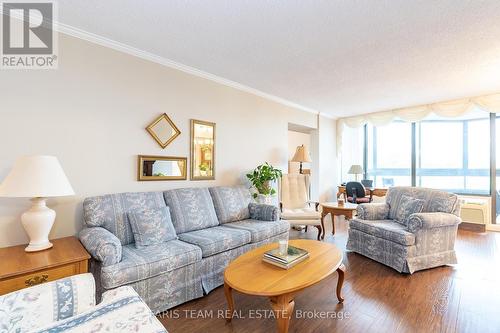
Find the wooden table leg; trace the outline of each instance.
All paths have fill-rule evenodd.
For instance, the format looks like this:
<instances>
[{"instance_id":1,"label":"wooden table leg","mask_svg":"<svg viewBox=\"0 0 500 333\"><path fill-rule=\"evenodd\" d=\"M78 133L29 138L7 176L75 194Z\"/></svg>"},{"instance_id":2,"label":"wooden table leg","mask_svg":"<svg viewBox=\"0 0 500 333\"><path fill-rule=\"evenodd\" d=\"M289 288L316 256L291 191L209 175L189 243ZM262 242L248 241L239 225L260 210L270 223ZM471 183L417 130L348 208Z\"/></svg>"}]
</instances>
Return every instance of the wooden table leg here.
<instances>
[{"instance_id":1,"label":"wooden table leg","mask_svg":"<svg viewBox=\"0 0 500 333\"><path fill-rule=\"evenodd\" d=\"M345 272L345 267L342 263L337 270L338 275L338 279L336 291L337 296L339 303L341 303L345 300L344 299L341 294L341 290L343 285Z\"/></svg>"},{"instance_id":2,"label":"wooden table leg","mask_svg":"<svg viewBox=\"0 0 500 333\"><path fill-rule=\"evenodd\" d=\"M228 305L228 310L229 312L227 317L226 315L226 320L227 322L231 322L232 316L233 318L234 308L234 303L232 295L232 288L226 283L224 283L224 292Z\"/></svg>"},{"instance_id":3,"label":"wooden table leg","mask_svg":"<svg viewBox=\"0 0 500 333\"><path fill-rule=\"evenodd\" d=\"M329 213L324 207L321 214L321 224L322 232L321 239L324 239L325 237L325 230L324 219Z\"/></svg>"},{"instance_id":4,"label":"wooden table leg","mask_svg":"<svg viewBox=\"0 0 500 333\"><path fill-rule=\"evenodd\" d=\"M335 235L335 216L337 216L333 213L331 213L332 227L332 235Z\"/></svg>"},{"instance_id":5,"label":"wooden table leg","mask_svg":"<svg viewBox=\"0 0 500 333\"><path fill-rule=\"evenodd\" d=\"M315 225L315 226L318 230L317 240L320 241L321 239L323 230L321 226L319 225Z\"/></svg>"},{"instance_id":6,"label":"wooden table leg","mask_svg":"<svg viewBox=\"0 0 500 333\"><path fill-rule=\"evenodd\" d=\"M286 294L282 295L276 296L270 298L272 308L275 314L276 319L279 333L286 333L288 332L290 320L293 314L294 307L294 303L293 294Z\"/></svg>"}]
</instances>

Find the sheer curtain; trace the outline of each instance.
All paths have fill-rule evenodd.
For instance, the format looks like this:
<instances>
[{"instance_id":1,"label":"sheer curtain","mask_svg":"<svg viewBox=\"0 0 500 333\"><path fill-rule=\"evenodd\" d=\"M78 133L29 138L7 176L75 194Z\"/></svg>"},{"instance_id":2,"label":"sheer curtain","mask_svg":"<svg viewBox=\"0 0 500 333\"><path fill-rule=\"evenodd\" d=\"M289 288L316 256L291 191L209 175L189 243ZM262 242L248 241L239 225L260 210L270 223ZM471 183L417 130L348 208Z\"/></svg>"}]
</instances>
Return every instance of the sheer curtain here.
<instances>
[{"instance_id":1,"label":"sheer curtain","mask_svg":"<svg viewBox=\"0 0 500 333\"><path fill-rule=\"evenodd\" d=\"M370 124L374 126L379 126L388 124L394 120L398 119L409 122L414 122L422 120L431 114L434 114L438 116L451 118L463 116L470 111L476 109L480 109L486 112L495 113L500 113L500 93L437 103L373 113L369 113L364 115L342 118L337 120L337 152L343 152L342 145L344 137L344 133L347 128L361 128L366 124Z\"/></svg>"}]
</instances>

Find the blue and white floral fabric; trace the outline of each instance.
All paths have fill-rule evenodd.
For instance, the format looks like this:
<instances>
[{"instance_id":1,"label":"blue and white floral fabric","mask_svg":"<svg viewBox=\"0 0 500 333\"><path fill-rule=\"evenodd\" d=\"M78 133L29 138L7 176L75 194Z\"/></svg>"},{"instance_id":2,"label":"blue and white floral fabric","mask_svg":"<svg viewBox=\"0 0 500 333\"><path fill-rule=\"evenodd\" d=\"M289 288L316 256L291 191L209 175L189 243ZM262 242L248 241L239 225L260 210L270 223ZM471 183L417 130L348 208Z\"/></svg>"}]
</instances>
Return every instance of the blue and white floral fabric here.
<instances>
[{"instance_id":1,"label":"blue and white floral fabric","mask_svg":"<svg viewBox=\"0 0 500 333\"><path fill-rule=\"evenodd\" d=\"M389 215L390 206L386 203L365 203L361 204L358 204L357 209L357 218L367 220L383 220L388 219Z\"/></svg>"},{"instance_id":2,"label":"blue and white floral fabric","mask_svg":"<svg viewBox=\"0 0 500 333\"><path fill-rule=\"evenodd\" d=\"M380 262L393 268L400 272L411 273L420 270L457 263L454 247L458 225L461 221L458 215L460 208L460 204L457 195L432 189L412 187L394 187L389 189L385 204L365 204L358 206L358 216L350 222L347 249L358 253ZM405 224L396 220L404 220Z\"/></svg>"},{"instance_id":3,"label":"blue and white floral fabric","mask_svg":"<svg viewBox=\"0 0 500 333\"><path fill-rule=\"evenodd\" d=\"M155 313L162 312L187 301L203 296L203 291L208 292L222 283L224 269L230 260L259 244L263 244L288 237L289 222L279 220L279 208L272 206L248 204L247 190L242 187L218 188L210 192L208 188L186 188L153 193L125 193L89 198L84 201L84 219L87 230L80 234L82 242L92 255L91 269L97 281L97 294L126 285L132 286ZM146 243L152 240L157 241L157 235L152 233L157 230L161 219L141 212L163 209L168 206L173 226L179 238L138 248L133 240ZM134 224L138 219L155 226L134 236L130 221ZM221 222L233 220L222 225Z\"/></svg>"},{"instance_id":4,"label":"blue and white floral fabric","mask_svg":"<svg viewBox=\"0 0 500 333\"><path fill-rule=\"evenodd\" d=\"M44 333L69 332L141 332L152 332L154 333L167 332L163 326L148 307L131 287L125 286L103 294L103 301L98 305L93 308L72 317L36 329L35 332Z\"/></svg>"},{"instance_id":5,"label":"blue and white floral fabric","mask_svg":"<svg viewBox=\"0 0 500 333\"><path fill-rule=\"evenodd\" d=\"M250 219L258 220L263 221L275 221L279 220L280 216L280 211L277 206L264 204L250 203L249 205Z\"/></svg>"},{"instance_id":6,"label":"blue and white floral fabric","mask_svg":"<svg viewBox=\"0 0 500 333\"><path fill-rule=\"evenodd\" d=\"M179 239L183 241L200 247L204 258L225 251L250 243L251 239L251 234L248 230L243 230L221 226L213 227L184 233L179 235Z\"/></svg>"},{"instance_id":7,"label":"blue and white floral fabric","mask_svg":"<svg viewBox=\"0 0 500 333\"><path fill-rule=\"evenodd\" d=\"M402 195L398 206L393 209L396 210L395 221L402 224L406 226L408 219L412 214L419 213L422 211L425 201L422 199L417 199L406 195Z\"/></svg>"},{"instance_id":8,"label":"blue and white floral fabric","mask_svg":"<svg viewBox=\"0 0 500 333\"><path fill-rule=\"evenodd\" d=\"M128 220L127 213L137 211L141 211L148 209L162 208L166 206L161 192L137 192L135 193L122 193L86 198L83 203L83 208L84 222L87 227L102 227L106 229L116 236L120 241L122 245L134 243L134 238L130 224Z\"/></svg>"},{"instance_id":9,"label":"blue and white floral fabric","mask_svg":"<svg viewBox=\"0 0 500 333\"><path fill-rule=\"evenodd\" d=\"M92 309L95 305L95 284L94 279L90 273L86 273L31 287L0 296L0 332L29 332L37 328L51 323L69 318Z\"/></svg>"},{"instance_id":10,"label":"blue and white floral fabric","mask_svg":"<svg viewBox=\"0 0 500 333\"><path fill-rule=\"evenodd\" d=\"M211 197L208 188L183 188L166 191L164 193L165 202L170 209L173 224L177 234L206 228L219 225L219 223Z\"/></svg>"},{"instance_id":11,"label":"blue and white floral fabric","mask_svg":"<svg viewBox=\"0 0 500 333\"><path fill-rule=\"evenodd\" d=\"M128 216L134 236L135 242L135 246L139 248L154 244L162 243L171 240L177 239L177 235L174 228L171 219L169 207L163 207L154 209L147 208L142 211L129 212Z\"/></svg>"},{"instance_id":12,"label":"blue and white floral fabric","mask_svg":"<svg viewBox=\"0 0 500 333\"><path fill-rule=\"evenodd\" d=\"M159 275L200 261L202 257L202 253L200 247L177 240L173 240L168 242L152 245L139 249L132 245L127 245L123 247L123 258L120 263L110 266L102 267L101 274L101 280L104 288L109 289L128 284ZM159 292L153 290L150 292Z\"/></svg>"},{"instance_id":13,"label":"blue and white floral fabric","mask_svg":"<svg viewBox=\"0 0 500 333\"><path fill-rule=\"evenodd\" d=\"M79 239L93 258L99 260L105 266L116 264L122 260L122 246L120 240L113 234L107 230L101 227L93 227L91 228L85 228L79 232Z\"/></svg>"},{"instance_id":14,"label":"blue and white floral fabric","mask_svg":"<svg viewBox=\"0 0 500 333\"><path fill-rule=\"evenodd\" d=\"M249 231L251 235L251 242L254 243L262 241L273 237L286 232L289 230L290 226L289 222L284 220L272 221L264 221L248 219L241 221L224 224L228 227L236 228Z\"/></svg>"},{"instance_id":15,"label":"blue and white floral fabric","mask_svg":"<svg viewBox=\"0 0 500 333\"><path fill-rule=\"evenodd\" d=\"M250 218L250 214L248 205L253 201L249 189L242 185L240 186L226 186L214 187L208 188L212 197L213 202L218 219L221 224L231 222L238 221Z\"/></svg>"}]
</instances>

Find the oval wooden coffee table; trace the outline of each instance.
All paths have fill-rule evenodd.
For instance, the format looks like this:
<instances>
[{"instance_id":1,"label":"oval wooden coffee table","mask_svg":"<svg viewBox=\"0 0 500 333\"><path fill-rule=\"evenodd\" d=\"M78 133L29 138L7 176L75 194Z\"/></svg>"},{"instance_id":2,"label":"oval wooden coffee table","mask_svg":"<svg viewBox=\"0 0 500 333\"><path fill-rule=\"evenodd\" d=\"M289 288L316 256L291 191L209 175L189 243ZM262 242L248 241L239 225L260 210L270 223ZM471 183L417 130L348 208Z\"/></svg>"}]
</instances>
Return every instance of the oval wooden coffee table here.
<instances>
[{"instance_id":1,"label":"oval wooden coffee table","mask_svg":"<svg viewBox=\"0 0 500 333\"><path fill-rule=\"evenodd\" d=\"M234 310L234 304L232 294L233 289L249 295L268 296L278 324L278 332L288 332L289 323L294 309L294 297L304 289L319 282L336 271L339 275L336 290L336 294L339 302L343 302L341 291L344 279L345 268L342 262L342 252L332 244L311 240L290 240L288 244L308 250L310 257L297 265L287 270L275 266L262 261L263 252L279 247L277 243L265 245L241 255L229 264L224 273L224 290L231 316L226 320L231 321Z\"/></svg>"}]
</instances>

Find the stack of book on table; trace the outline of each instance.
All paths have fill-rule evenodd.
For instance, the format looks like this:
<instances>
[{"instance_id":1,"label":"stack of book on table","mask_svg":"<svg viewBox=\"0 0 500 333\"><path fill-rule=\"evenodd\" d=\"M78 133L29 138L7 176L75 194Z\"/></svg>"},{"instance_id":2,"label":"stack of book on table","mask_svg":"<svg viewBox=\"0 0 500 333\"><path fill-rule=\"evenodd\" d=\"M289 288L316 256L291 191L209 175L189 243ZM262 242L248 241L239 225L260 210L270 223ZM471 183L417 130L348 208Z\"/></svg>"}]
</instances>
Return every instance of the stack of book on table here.
<instances>
[{"instance_id":1,"label":"stack of book on table","mask_svg":"<svg viewBox=\"0 0 500 333\"><path fill-rule=\"evenodd\" d=\"M309 253L306 250L288 245L288 254L280 254L279 248L273 249L265 252L263 257L263 261L274 265L284 269L288 269L292 267L301 262L309 257Z\"/></svg>"}]
</instances>

